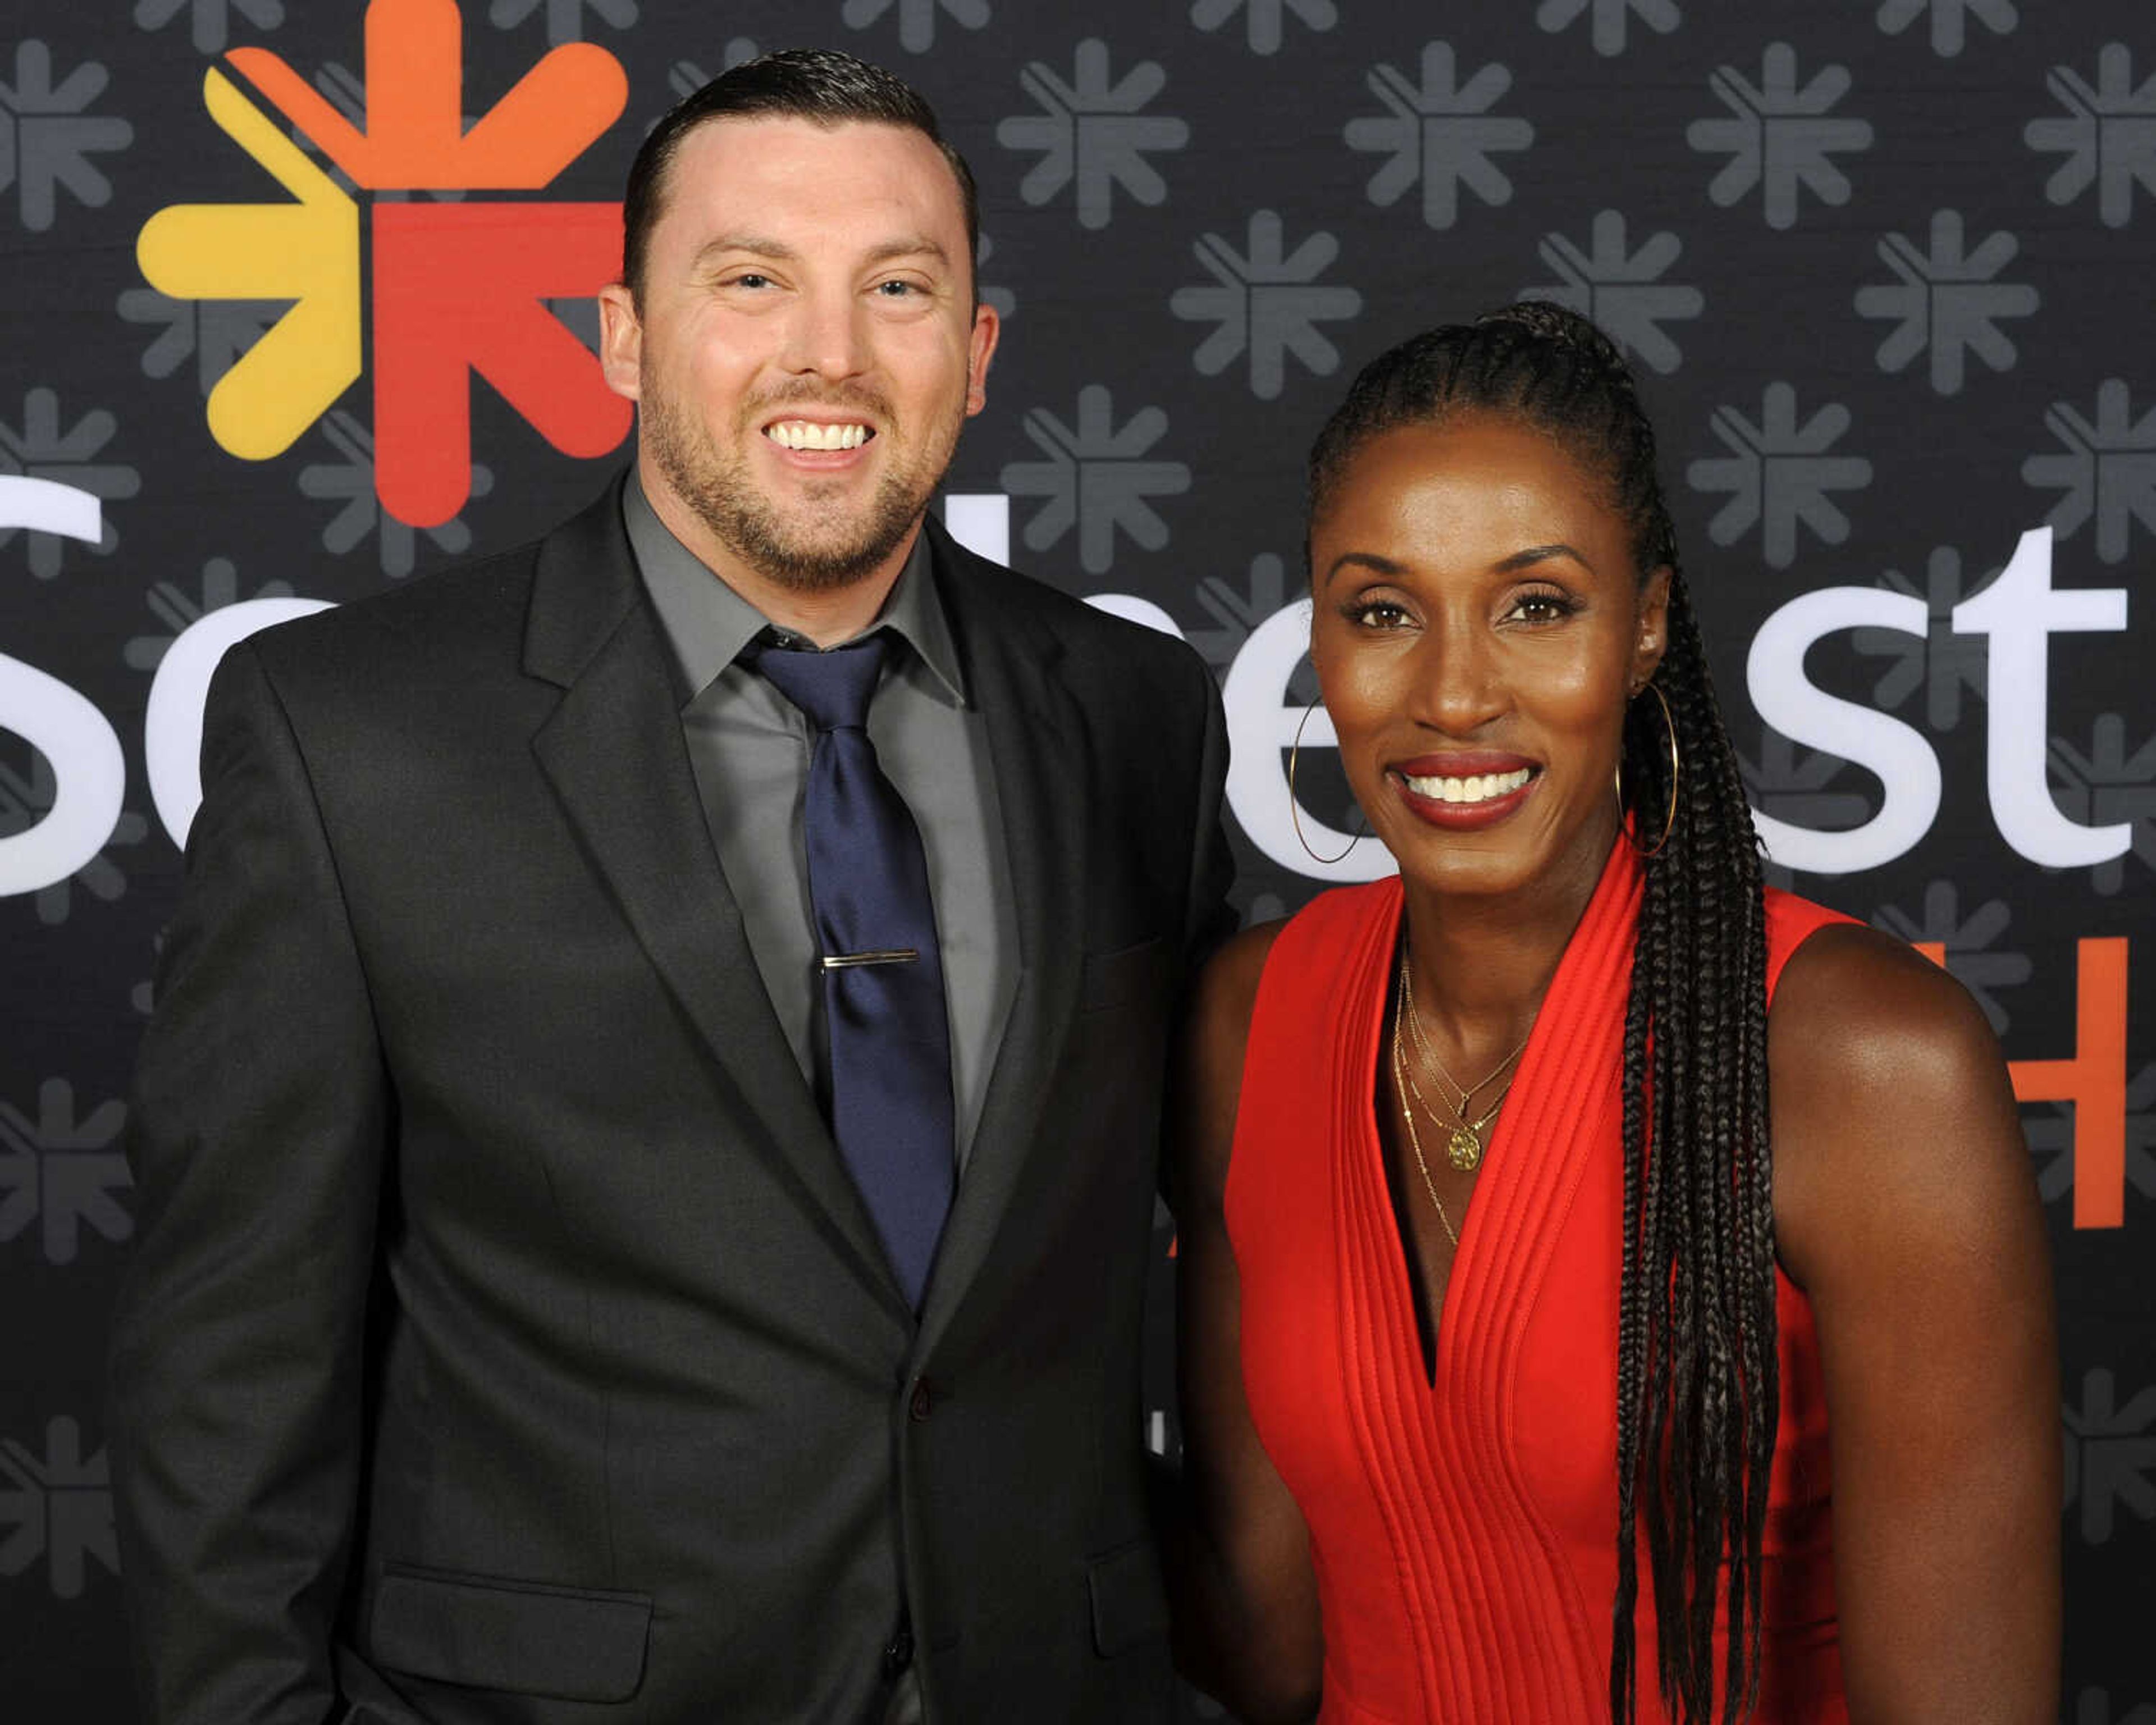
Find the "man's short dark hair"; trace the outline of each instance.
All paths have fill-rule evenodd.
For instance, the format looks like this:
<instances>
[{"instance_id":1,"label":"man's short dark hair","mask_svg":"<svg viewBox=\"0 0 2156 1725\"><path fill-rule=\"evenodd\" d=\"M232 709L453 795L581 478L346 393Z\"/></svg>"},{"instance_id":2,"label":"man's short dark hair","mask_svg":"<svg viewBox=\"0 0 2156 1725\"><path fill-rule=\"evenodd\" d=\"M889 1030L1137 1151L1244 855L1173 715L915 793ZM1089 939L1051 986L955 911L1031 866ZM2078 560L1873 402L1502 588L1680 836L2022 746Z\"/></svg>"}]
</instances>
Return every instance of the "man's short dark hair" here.
<instances>
[{"instance_id":1,"label":"man's short dark hair","mask_svg":"<svg viewBox=\"0 0 2156 1725\"><path fill-rule=\"evenodd\" d=\"M963 156L942 136L934 110L919 92L892 74L841 51L792 49L767 54L731 69L677 103L650 131L629 167L623 204L624 232L622 280L639 301L649 237L663 209L670 166L683 139L699 125L725 117L800 118L825 126L855 122L891 125L916 131L936 144L952 172L961 195L971 276L978 253L978 196L975 181Z\"/></svg>"}]
</instances>

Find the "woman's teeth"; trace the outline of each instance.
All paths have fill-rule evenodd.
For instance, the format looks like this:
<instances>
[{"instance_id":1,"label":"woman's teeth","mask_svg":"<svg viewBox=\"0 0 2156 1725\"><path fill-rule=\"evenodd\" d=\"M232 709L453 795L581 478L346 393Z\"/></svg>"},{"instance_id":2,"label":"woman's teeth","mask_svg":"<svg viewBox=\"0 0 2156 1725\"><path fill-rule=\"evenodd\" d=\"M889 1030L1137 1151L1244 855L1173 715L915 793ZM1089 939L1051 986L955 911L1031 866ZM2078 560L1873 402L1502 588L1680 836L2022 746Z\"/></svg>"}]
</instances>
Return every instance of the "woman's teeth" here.
<instances>
[{"instance_id":1,"label":"woman's teeth","mask_svg":"<svg viewBox=\"0 0 2156 1725\"><path fill-rule=\"evenodd\" d=\"M831 424L803 421L782 421L767 427L766 434L775 442L792 449L839 450L856 448L867 439L868 429L863 424Z\"/></svg>"},{"instance_id":2,"label":"woman's teeth","mask_svg":"<svg viewBox=\"0 0 2156 1725\"><path fill-rule=\"evenodd\" d=\"M1460 777L1419 777L1403 775L1407 786L1419 796L1450 803L1476 803L1506 796L1524 786L1532 776L1532 769L1525 768L1507 773Z\"/></svg>"}]
</instances>

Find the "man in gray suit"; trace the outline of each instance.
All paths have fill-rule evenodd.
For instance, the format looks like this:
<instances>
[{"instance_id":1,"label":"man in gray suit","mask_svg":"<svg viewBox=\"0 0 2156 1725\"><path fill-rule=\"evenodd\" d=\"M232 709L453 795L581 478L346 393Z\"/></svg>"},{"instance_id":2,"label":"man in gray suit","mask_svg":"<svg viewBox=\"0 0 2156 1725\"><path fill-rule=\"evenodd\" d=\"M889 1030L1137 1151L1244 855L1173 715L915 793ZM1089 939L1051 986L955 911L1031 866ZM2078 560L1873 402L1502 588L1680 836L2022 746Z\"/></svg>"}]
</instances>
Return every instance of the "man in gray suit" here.
<instances>
[{"instance_id":1,"label":"man in gray suit","mask_svg":"<svg viewBox=\"0 0 2156 1725\"><path fill-rule=\"evenodd\" d=\"M1224 728L1212 681L1192 654L968 554L926 512L965 417L979 410L998 326L975 292L973 182L914 91L843 54L785 54L727 73L661 122L631 171L623 281L602 296L603 368L640 409L634 472L539 542L244 642L219 669L204 726L204 791L132 1109L141 1239L117 1322L110 1420L125 1560L151 1717L172 1722L1163 1720L1171 1702L1159 1572L1145 1508L1137 1360L1168 1022L1183 976L1224 920ZM856 694L844 716L819 691L835 669Z\"/></svg>"}]
</instances>

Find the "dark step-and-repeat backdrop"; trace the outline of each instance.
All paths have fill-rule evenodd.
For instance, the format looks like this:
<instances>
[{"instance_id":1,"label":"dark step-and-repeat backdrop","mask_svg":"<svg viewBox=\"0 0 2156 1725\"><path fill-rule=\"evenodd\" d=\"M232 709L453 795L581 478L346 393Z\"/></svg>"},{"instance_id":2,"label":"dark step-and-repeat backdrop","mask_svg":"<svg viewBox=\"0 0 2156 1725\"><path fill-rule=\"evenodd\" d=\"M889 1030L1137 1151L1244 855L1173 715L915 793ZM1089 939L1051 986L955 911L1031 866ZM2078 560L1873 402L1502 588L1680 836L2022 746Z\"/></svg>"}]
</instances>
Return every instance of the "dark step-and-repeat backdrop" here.
<instances>
[{"instance_id":1,"label":"dark step-and-repeat backdrop","mask_svg":"<svg viewBox=\"0 0 2156 1725\"><path fill-rule=\"evenodd\" d=\"M644 127L677 96L737 59L778 45L839 45L897 69L936 101L983 185L984 290L1007 320L988 411L966 434L945 506L969 543L1183 635L1219 672L1235 737L1231 800L1245 911L1277 915L1320 884L1289 824L1284 754L1307 696L1298 501L1307 442L1358 363L1414 329L1528 294L1588 310L1625 346L1645 379L1687 559L1778 879L1927 948L1974 992L2011 1058L2061 1288L2067 1625L2062 1717L2075 1725L2156 1725L2156 18L2145 0L8 0L0 9L0 1719L129 1721L100 1377L105 1322L132 1225L121 1142L128 1074L192 810L201 696L217 655L246 632L524 539L600 488L626 450L627 408L594 388L593 292L613 269L621 176ZM1350 819L1319 718L1304 828L1327 855ZM1151 1440L1174 1443L1164 1370L1149 1396Z\"/></svg>"}]
</instances>

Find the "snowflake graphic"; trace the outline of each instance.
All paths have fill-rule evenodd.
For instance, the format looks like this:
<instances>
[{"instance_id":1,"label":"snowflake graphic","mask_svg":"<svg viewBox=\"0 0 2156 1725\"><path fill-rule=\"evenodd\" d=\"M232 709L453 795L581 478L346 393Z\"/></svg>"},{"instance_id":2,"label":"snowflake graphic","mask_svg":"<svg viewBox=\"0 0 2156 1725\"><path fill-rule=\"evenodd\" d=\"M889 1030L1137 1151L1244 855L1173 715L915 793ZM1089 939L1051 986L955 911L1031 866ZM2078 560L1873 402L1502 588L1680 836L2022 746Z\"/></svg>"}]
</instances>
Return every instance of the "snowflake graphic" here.
<instances>
[{"instance_id":1,"label":"snowflake graphic","mask_svg":"<svg viewBox=\"0 0 2156 1725\"><path fill-rule=\"evenodd\" d=\"M2045 412L2045 423L2065 452L2033 455L2024 461L2020 476L2031 487L2064 493L2046 518L2062 540L2094 518L2097 554L2106 563L2117 564L2127 557L2133 523L2156 531L2156 408L2134 421L2127 381L2113 377L2099 385L2093 420L2066 403L2055 403Z\"/></svg>"},{"instance_id":2,"label":"snowflake graphic","mask_svg":"<svg viewBox=\"0 0 2156 1725\"><path fill-rule=\"evenodd\" d=\"M1001 487L1014 496L1037 496L1046 500L1024 526L1024 543L1035 552L1047 550L1077 526L1081 566L1090 574L1103 574L1113 565L1115 536L1119 529L1145 550L1158 551L1169 542L1169 529L1146 498L1183 494L1190 485L1190 470L1181 462L1143 459L1168 431L1168 415L1158 407L1142 408L1119 430L1115 428L1111 392L1104 386L1089 385L1080 392L1075 429L1042 408L1029 409L1022 419L1025 434L1047 459L1007 464L1001 470Z\"/></svg>"},{"instance_id":3,"label":"snowflake graphic","mask_svg":"<svg viewBox=\"0 0 2156 1725\"><path fill-rule=\"evenodd\" d=\"M1659 374L1672 373L1681 362L1681 349L1661 324L1699 317L1705 300L1699 289L1661 280L1681 254L1681 242L1667 230L1650 235L1635 253L1628 251L1625 219L1620 210L1605 209L1594 217L1586 250L1560 233L1546 234L1537 246L1538 255L1563 279L1559 284L1531 285L1522 290L1522 297L1563 304L1595 321L1609 336Z\"/></svg>"},{"instance_id":4,"label":"snowflake graphic","mask_svg":"<svg viewBox=\"0 0 2156 1725\"><path fill-rule=\"evenodd\" d=\"M1961 554L1954 547L1939 547L1929 553L1922 588L1897 569L1886 572L1880 586L1925 600L1928 628L1922 638L1892 629L1860 628L1851 632L1851 644L1857 654L1890 661L1872 690L1875 704L1887 711L1897 711L1920 690L1925 694L1925 727L1941 735L1958 728L1965 696L1984 696L1987 685L1988 653L1984 637L1955 632L1951 613L1962 598L1984 586L1999 572L1993 567L1972 583L1963 579Z\"/></svg>"},{"instance_id":5,"label":"snowflake graphic","mask_svg":"<svg viewBox=\"0 0 2156 1725\"><path fill-rule=\"evenodd\" d=\"M195 359L198 388L204 396L287 309L284 302L264 300L180 300L170 298L147 286L125 290L117 298L116 308L125 321L160 331L141 357L143 374L157 380L170 377L191 357Z\"/></svg>"},{"instance_id":6,"label":"snowflake graphic","mask_svg":"<svg viewBox=\"0 0 2156 1725\"><path fill-rule=\"evenodd\" d=\"M1201 374L1214 377L1247 352L1251 392L1263 400L1276 399L1284 388L1286 357L1291 353L1317 376L1330 376L1339 366L1339 352L1317 328L1317 322L1353 317L1362 310L1362 295L1351 286L1320 285L1317 279L1337 260L1339 244L1329 232L1319 231L1286 254L1281 217L1272 210L1259 210L1250 218L1248 251L1240 254L1222 237L1208 232L1194 244L1192 251L1218 285L1190 285L1175 290L1169 305L1177 319L1218 325L1194 353L1194 363Z\"/></svg>"},{"instance_id":7,"label":"snowflake graphic","mask_svg":"<svg viewBox=\"0 0 2156 1725\"><path fill-rule=\"evenodd\" d=\"M2156 1062L2140 1068L2125 1087L2126 1134L2123 1174L2126 1183L2143 1197L2156 1201ZM2028 1121L2024 1130L2033 1157L2038 1163L2037 1182L2040 1198L2049 1204L2071 1194L2075 1174L2075 1117L2071 1104L2051 1104L2046 1116Z\"/></svg>"},{"instance_id":8,"label":"snowflake graphic","mask_svg":"<svg viewBox=\"0 0 2156 1725\"><path fill-rule=\"evenodd\" d=\"M85 110L103 94L109 80L105 69L96 62L81 64L55 86L49 48L39 40L26 40L17 46L14 85L0 83L0 192L17 187L21 221L31 232L47 232L55 222L58 190L64 186L85 208L102 208L112 197L111 183L89 160L90 154L122 150L132 142L133 129L125 119L92 116Z\"/></svg>"},{"instance_id":9,"label":"snowflake graphic","mask_svg":"<svg viewBox=\"0 0 2156 1725\"><path fill-rule=\"evenodd\" d=\"M65 1600L79 1598L85 1590L93 1557L111 1574L119 1569L107 1455L103 1450L85 1458L80 1427L74 1419L59 1415L48 1421L42 1458L18 1440L0 1438L0 1576L20 1576L43 1556L46 1560L46 1576L54 1595Z\"/></svg>"},{"instance_id":10,"label":"snowflake graphic","mask_svg":"<svg viewBox=\"0 0 2156 1725\"><path fill-rule=\"evenodd\" d=\"M2010 370L2018 357L2014 342L1998 326L1998 319L2030 316L2040 306L2039 291L2032 285L1995 280L2019 251L2014 235L1995 231L1972 252L1965 250L1963 218L1953 209L1942 209L1932 217L1928 253L1900 233L1889 233L1878 244L1879 256L1900 280L1897 285L1871 284L1860 287L1854 300L1856 311L1866 319L1898 319L1898 326L1880 346L1876 357L1881 372L1900 372L1920 353L1929 352L1931 386L1941 395L1957 394L1964 381L1966 356L1973 352L1996 372Z\"/></svg>"},{"instance_id":11,"label":"snowflake graphic","mask_svg":"<svg viewBox=\"0 0 2156 1725\"><path fill-rule=\"evenodd\" d=\"M1929 13L1931 46L1934 53L1947 59L1958 55L1965 44L1968 19L1974 17L1997 35L2008 35L2020 22L2015 0L1881 0L1876 22L1884 33L1898 36L1921 16Z\"/></svg>"},{"instance_id":12,"label":"snowflake graphic","mask_svg":"<svg viewBox=\"0 0 2156 1725\"><path fill-rule=\"evenodd\" d=\"M2156 736L2133 750L2128 747L2125 718L2108 713L2096 719L2086 752L2061 737L2051 739L2047 757L2056 800L2066 816L2087 826L2128 824L2133 829L2129 854L2156 870ZM2102 896L2115 896L2126 884L2126 856L2123 855L2092 866L2092 886Z\"/></svg>"},{"instance_id":13,"label":"snowflake graphic","mask_svg":"<svg viewBox=\"0 0 2156 1725\"><path fill-rule=\"evenodd\" d=\"M1536 23L1546 33L1558 33L1584 16L1591 15L1591 39L1595 53L1607 58L1621 54L1625 47L1630 16L1636 13L1641 22L1657 33L1666 35L1679 27L1682 17L1674 0L1543 0L1536 13Z\"/></svg>"},{"instance_id":14,"label":"snowflake graphic","mask_svg":"<svg viewBox=\"0 0 2156 1725\"><path fill-rule=\"evenodd\" d=\"M174 581L155 582L145 596L145 604L160 627L160 632L131 637L123 648L123 661L135 670L154 671L177 638L206 615L246 599L289 597L295 589L283 580L270 580L250 593L242 592L234 563L222 556L205 562L197 592L191 594Z\"/></svg>"},{"instance_id":15,"label":"snowflake graphic","mask_svg":"<svg viewBox=\"0 0 2156 1725\"><path fill-rule=\"evenodd\" d=\"M1337 23L1338 10L1332 0L1194 0L1189 14L1191 23L1202 31L1215 32L1240 10L1246 14L1247 44L1252 51L1266 56L1277 53L1283 44L1286 16L1291 12L1313 32L1327 33Z\"/></svg>"},{"instance_id":16,"label":"snowflake graphic","mask_svg":"<svg viewBox=\"0 0 2156 1725\"><path fill-rule=\"evenodd\" d=\"M114 1146L126 1117L124 1104L110 1100L77 1120L72 1086L56 1077L40 1085L36 1119L0 1100L0 1242L12 1241L38 1221L44 1258L54 1266L73 1263L78 1254L81 1232L85 1226L107 1241L123 1242L133 1234L133 1220L117 1197L132 1188L124 1155Z\"/></svg>"},{"instance_id":17,"label":"snowflake graphic","mask_svg":"<svg viewBox=\"0 0 2156 1725\"><path fill-rule=\"evenodd\" d=\"M1698 119L1687 126L1686 141L1696 153L1731 157L1709 184L1709 196L1717 205L1728 208L1759 187L1767 223L1779 231L1793 226L1798 218L1800 189L1809 188L1824 203L1839 207L1851 196L1851 183L1831 158L1836 153L1867 150L1872 141L1872 126L1865 120L1835 116L1832 111L1851 89L1851 77L1844 66L1829 64L1799 88L1795 50L1779 42L1765 49L1760 81L1756 85L1733 67L1720 66L1709 76L1709 87L1734 116Z\"/></svg>"},{"instance_id":18,"label":"snowflake graphic","mask_svg":"<svg viewBox=\"0 0 2156 1725\"><path fill-rule=\"evenodd\" d=\"M2066 1507L2080 1506L2079 1528L2086 1544L2103 1544L2112 1538L2120 1507L2144 1521L2156 1517L2156 1385L2141 1389L2123 1407L2118 1406L2113 1373L2098 1368L2085 1373L2082 1408L2064 1408Z\"/></svg>"},{"instance_id":19,"label":"snowflake graphic","mask_svg":"<svg viewBox=\"0 0 2156 1725\"><path fill-rule=\"evenodd\" d=\"M2010 1015L1995 993L2027 982L2034 967L2025 953L1994 949L2010 924L2011 913L2004 901L1992 900L1963 918L1959 909L1958 888L1953 881L1941 880L1926 886L1921 917L1912 917L1895 906L1881 906L1872 916L1873 924L1906 943L1933 942L1945 947L1948 968L1979 1003L1995 1034L2003 1034L2010 1025Z\"/></svg>"},{"instance_id":20,"label":"snowflake graphic","mask_svg":"<svg viewBox=\"0 0 2156 1725\"><path fill-rule=\"evenodd\" d=\"M2077 1697L2072 1725L2156 1725L2156 1702L2146 1702L2133 1707L2129 1712L2114 1715L2108 1690L2093 1686L2082 1690Z\"/></svg>"},{"instance_id":21,"label":"snowflake graphic","mask_svg":"<svg viewBox=\"0 0 2156 1725\"><path fill-rule=\"evenodd\" d=\"M694 94L714 76L696 62L684 59L675 62L669 70L668 81L672 95L677 100ZM743 36L730 39L722 49L721 70L729 70L759 56L762 50L753 39Z\"/></svg>"},{"instance_id":22,"label":"snowflake graphic","mask_svg":"<svg viewBox=\"0 0 2156 1725\"><path fill-rule=\"evenodd\" d=\"M1727 492L1731 496L1710 521L1709 534L1717 546L1732 545L1754 526L1761 526L1764 556L1775 568L1788 568L1795 558L1799 524L1808 526L1825 544L1840 544L1850 532L1849 518L1826 495L1830 491L1862 489L1871 481L1871 465L1864 458L1830 454L1851 424L1850 412L1840 403L1829 403L1799 425L1794 386L1780 381L1767 386L1761 418L1756 424L1732 406L1717 407L1710 420L1716 436L1732 453L1727 457L1694 460L1687 470L1687 481L1698 492Z\"/></svg>"},{"instance_id":23,"label":"snowflake graphic","mask_svg":"<svg viewBox=\"0 0 2156 1725\"><path fill-rule=\"evenodd\" d=\"M49 388L37 388L25 394L22 429L18 431L0 422L0 472L61 482L88 492L107 502L134 498L141 489L140 474L132 465L95 461L116 432L117 423L111 413L98 408L85 414L70 429L62 432L58 394ZM28 531L29 570L38 580L51 581L60 574L69 540L53 532ZM107 514L95 551L108 556L118 545L118 535ZM0 547L4 547L21 529L0 530Z\"/></svg>"},{"instance_id":24,"label":"snowflake graphic","mask_svg":"<svg viewBox=\"0 0 2156 1725\"><path fill-rule=\"evenodd\" d=\"M488 13L488 23L500 31L515 28L543 9L546 19L547 40L552 47L583 39L583 14L588 11L600 21L617 30L632 29L639 18L637 0L491 0Z\"/></svg>"},{"instance_id":25,"label":"snowflake graphic","mask_svg":"<svg viewBox=\"0 0 2156 1725\"><path fill-rule=\"evenodd\" d=\"M1789 738L1763 726L1756 757L1738 752L1738 762L1750 804L1762 814L1790 825L1822 831L1845 830L1861 824L1872 813L1863 794L1830 788L1848 764L1839 756L1798 748ZM1769 883L1787 889L1794 880L1795 872L1774 863L1770 855L1764 869Z\"/></svg>"},{"instance_id":26,"label":"snowflake graphic","mask_svg":"<svg viewBox=\"0 0 2156 1725\"><path fill-rule=\"evenodd\" d=\"M1188 641L1215 670L1225 671L1251 634L1300 593L1289 592L1287 565L1279 555L1267 552L1255 557L1249 565L1247 581L1240 585L1218 575L1204 577L1196 583L1194 596L1197 607L1213 619L1212 625L1187 631Z\"/></svg>"},{"instance_id":27,"label":"snowflake graphic","mask_svg":"<svg viewBox=\"0 0 2156 1725\"><path fill-rule=\"evenodd\" d=\"M198 54L213 56L222 54L228 44L230 15L235 12L260 32L276 30L285 21L282 0L138 0L133 12L133 21L139 30L153 33L162 29L183 13L191 18L191 44Z\"/></svg>"},{"instance_id":28,"label":"snowflake graphic","mask_svg":"<svg viewBox=\"0 0 2156 1725\"><path fill-rule=\"evenodd\" d=\"M1044 205L1067 186L1075 184L1078 221L1089 230L1104 228L1111 219L1113 193L1117 185L1143 205L1158 206L1166 199L1168 185L1147 159L1147 152L1182 150L1188 139L1188 127L1183 119L1142 112L1165 87L1167 74L1155 61L1141 62L1118 80L1111 80L1108 45L1098 39L1087 39L1075 50L1073 79L1067 83L1043 62L1031 62L1018 74L1020 86L1042 113L1006 117L997 126L998 141L1007 150L1041 152L1042 159L1020 180L1019 193L1029 206Z\"/></svg>"},{"instance_id":29,"label":"snowflake graphic","mask_svg":"<svg viewBox=\"0 0 2156 1725\"><path fill-rule=\"evenodd\" d=\"M889 12L897 11L901 45L910 53L922 54L932 48L938 12L947 13L954 22L967 30L980 30L990 22L991 13L987 0L846 0L839 15L847 27L856 31L865 30Z\"/></svg>"},{"instance_id":30,"label":"snowflake graphic","mask_svg":"<svg viewBox=\"0 0 2156 1725\"><path fill-rule=\"evenodd\" d=\"M1351 150L1390 155L1368 182L1367 195L1378 208L1389 208L1419 182L1422 187L1422 218L1432 229L1450 229L1458 219L1460 189L1465 186L1492 207L1510 202L1512 182L1491 159L1496 153L1527 150L1536 135L1531 121L1490 112L1511 89L1512 75L1502 64L1486 64L1461 85L1457 80L1454 49L1444 41L1432 41L1422 51L1419 85L1388 64L1379 64L1365 80L1388 114L1350 119L1342 135Z\"/></svg>"},{"instance_id":31,"label":"snowflake graphic","mask_svg":"<svg viewBox=\"0 0 2156 1725\"><path fill-rule=\"evenodd\" d=\"M2051 175L2046 193L2054 205L2069 204L2092 184L2097 187L2100 218L2111 228L2124 228L2131 218L2134 187L2156 194L2156 74L2133 86L2130 50L2124 44L2112 43L2101 50L2094 87L2070 67L2055 67L2046 77L2046 86L2068 115L2032 120L2024 131L2025 142L2035 152L2064 154L2067 159Z\"/></svg>"},{"instance_id":32,"label":"snowflake graphic","mask_svg":"<svg viewBox=\"0 0 2156 1725\"><path fill-rule=\"evenodd\" d=\"M372 532L377 533L381 570L393 578L403 579L416 567L418 531L381 507L373 480L373 439L368 429L346 410L335 409L323 418L318 428L342 459L340 462L311 464L302 469L298 480L299 490L311 499L341 501L341 508L324 528L321 542L331 553L341 556L352 551ZM460 516L424 530L428 539L449 553L460 554L470 549L472 534ZM490 493L493 481L490 468L475 461L470 469L470 496L475 499Z\"/></svg>"},{"instance_id":33,"label":"snowflake graphic","mask_svg":"<svg viewBox=\"0 0 2156 1725\"><path fill-rule=\"evenodd\" d=\"M66 922L76 906L77 889L101 902L115 902L126 893L128 876L112 852L141 845L150 837L150 825L144 815L124 810L102 848L74 874L40 889L32 898L38 919L44 927L58 927ZM34 759L27 775L0 763L0 837L12 836L38 824L51 809L59 793L53 766L40 755Z\"/></svg>"}]
</instances>

